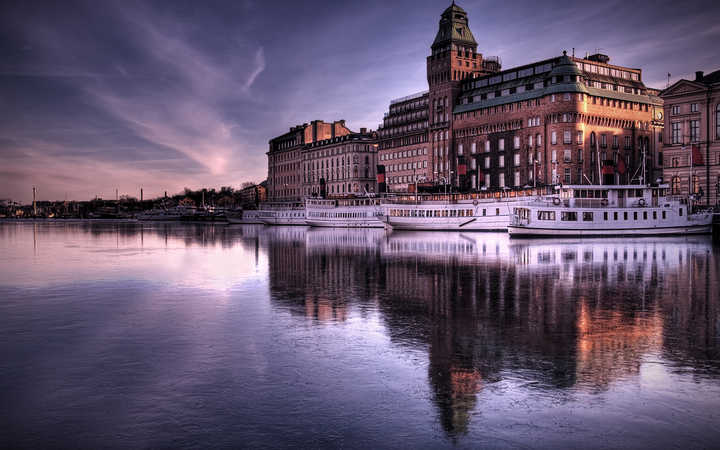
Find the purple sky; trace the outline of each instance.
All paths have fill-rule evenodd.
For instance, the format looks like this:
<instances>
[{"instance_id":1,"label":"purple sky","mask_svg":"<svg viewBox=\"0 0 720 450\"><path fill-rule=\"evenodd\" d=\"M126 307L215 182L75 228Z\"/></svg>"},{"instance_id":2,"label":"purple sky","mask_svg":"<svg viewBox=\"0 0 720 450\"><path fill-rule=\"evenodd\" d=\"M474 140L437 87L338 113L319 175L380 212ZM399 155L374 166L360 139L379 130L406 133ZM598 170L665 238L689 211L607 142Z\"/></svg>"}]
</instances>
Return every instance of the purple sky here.
<instances>
[{"instance_id":1,"label":"purple sky","mask_svg":"<svg viewBox=\"0 0 720 450\"><path fill-rule=\"evenodd\" d=\"M142 186L147 197L177 192L185 188L237 186L244 181L260 181L265 178L267 141L296 124L318 119L345 119L350 129L376 128L390 100L426 89L425 62L441 13L450 2L412 0L345 2L248 0L218 1L5 1L0 5L0 197L28 202L33 184L38 187L40 199L88 199L96 195L113 199L115 190L137 197ZM691 2L507 2L466 0L457 2L468 12L472 30L484 55L500 55L505 69L576 49L576 56L600 48L617 64L642 68L646 85L664 88L669 71L674 79L693 77L696 70L712 71L720 68L720 5L717 1Z\"/></svg>"}]
</instances>

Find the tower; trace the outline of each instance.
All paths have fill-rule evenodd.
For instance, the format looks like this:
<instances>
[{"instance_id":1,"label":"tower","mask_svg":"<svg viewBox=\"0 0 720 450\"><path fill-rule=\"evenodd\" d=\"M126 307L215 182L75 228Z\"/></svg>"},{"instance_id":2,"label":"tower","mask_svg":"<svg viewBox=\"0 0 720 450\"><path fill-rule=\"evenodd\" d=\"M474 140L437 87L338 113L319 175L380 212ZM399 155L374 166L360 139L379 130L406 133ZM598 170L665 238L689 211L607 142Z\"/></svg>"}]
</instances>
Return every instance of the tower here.
<instances>
[{"instance_id":1,"label":"tower","mask_svg":"<svg viewBox=\"0 0 720 450\"><path fill-rule=\"evenodd\" d=\"M441 15L438 32L431 46L431 55L427 57L427 77L429 88L429 138L432 150L431 161L435 182L446 183L457 185L458 175L459 155L453 145L452 132L453 108L461 91L461 81L467 78L472 78L489 72L483 68L482 54L477 53L477 43L470 29L467 14L464 10L453 2Z\"/></svg>"}]
</instances>

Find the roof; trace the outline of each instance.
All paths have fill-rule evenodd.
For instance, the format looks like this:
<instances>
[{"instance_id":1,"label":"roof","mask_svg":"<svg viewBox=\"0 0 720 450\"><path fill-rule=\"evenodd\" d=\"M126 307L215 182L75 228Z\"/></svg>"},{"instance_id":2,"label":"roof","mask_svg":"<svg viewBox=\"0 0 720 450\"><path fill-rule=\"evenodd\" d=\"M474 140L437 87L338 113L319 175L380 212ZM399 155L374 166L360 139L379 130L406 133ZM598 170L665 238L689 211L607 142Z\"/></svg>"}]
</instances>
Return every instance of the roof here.
<instances>
[{"instance_id":1,"label":"roof","mask_svg":"<svg viewBox=\"0 0 720 450\"><path fill-rule=\"evenodd\" d=\"M453 109L453 113L460 113L522 101L539 98L550 94L569 93L582 93L594 96L653 105L661 105L663 101L653 96L631 94L591 87L588 87L581 83L561 83L552 85L539 89L535 89L514 94L477 101L467 104L458 105Z\"/></svg>"},{"instance_id":2,"label":"roof","mask_svg":"<svg viewBox=\"0 0 720 450\"><path fill-rule=\"evenodd\" d=\"M467 13L454 3L442 13L437 34L433 42L432 47L447 42L462 42L477 46L477 44L468 24Z\"/></svg>"}]
</instances>

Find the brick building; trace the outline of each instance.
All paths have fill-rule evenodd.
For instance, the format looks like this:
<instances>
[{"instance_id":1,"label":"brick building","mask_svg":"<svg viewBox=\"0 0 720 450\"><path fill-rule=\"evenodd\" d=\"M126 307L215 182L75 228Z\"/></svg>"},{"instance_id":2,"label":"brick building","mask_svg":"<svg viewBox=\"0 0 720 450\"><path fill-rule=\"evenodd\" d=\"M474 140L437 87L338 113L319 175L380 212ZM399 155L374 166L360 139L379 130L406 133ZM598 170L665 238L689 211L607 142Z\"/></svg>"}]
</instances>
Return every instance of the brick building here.
<instances>
[{"instance_id":1,"label":"brick building","mask_svg":"<svg viewBox=\"0 0 720 450\"><path fill-rule=\"evenodd\" d=\"M663 174L665 181L670 183L673 193L685 195L691 193L698 196L699 202L717 206L720 205L720 70L707 75L697 72L694 80L681 79L661 92L660 95L664 101L664 111L666 127L664 135L663 155L665 164Z\"/></svg>"},{"instance_id":2,"label":"brick building","mask_svg":"<svg viewBox=\"0 0 720 450\"><path fill-rule=\"evenodd\" d=\"M661 160L656 143L660 140L662 100L642 83L641 70L609 64L609 57L600 54L579 58L564 55L501 71L499 58L485 58L479 53L465 10L454 4L443 12L427 64L428 92L393 101L379 129L379 159L385 170L389 189L397 191L412 190L413 183L424 180L439 184L448 183L463 190L497 190L505 188L562 183L627 183L654 180L660 173L655 166Z\"/></svg>"}]
</instances>

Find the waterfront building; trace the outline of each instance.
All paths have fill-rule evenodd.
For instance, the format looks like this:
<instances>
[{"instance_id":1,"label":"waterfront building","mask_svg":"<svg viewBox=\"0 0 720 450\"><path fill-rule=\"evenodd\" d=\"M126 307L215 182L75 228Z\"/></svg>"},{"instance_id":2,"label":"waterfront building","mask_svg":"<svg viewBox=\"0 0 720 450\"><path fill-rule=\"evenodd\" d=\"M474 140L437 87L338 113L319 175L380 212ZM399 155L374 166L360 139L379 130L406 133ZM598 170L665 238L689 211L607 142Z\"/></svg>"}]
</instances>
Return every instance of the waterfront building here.
<instances>
[{"instance_id":1,"label":"waterfront building","mask_svg":"<svg viewBox=\"0 0 720 450\"><path fill-rule=\"evenodd\" d=\"M245 209L255 209L262 202L267 201L267 191L266 187L267 185L266 180L258 184L252 184L241 189L240 192L240 200L241 206Z\"/></svg>"},{"instance_id":2,"label":"waterfront building","mask_svg":"<svg viewBox=\"0 0 720 450\"><path fill-rule=\"evenodd\" d=\"M267 191L268 201L297 201L303 197L303 149L308 145L316 142L350 134L351 132L345 125L344 119L327 124L321 120L314 120L310 124L306 123L290 128L288 132L269 140Z\"/></svg>"},{"instance_id":3,"label":"waterfront building","mask_svg":"<svg viewBox=\"0 0 720 450\"><path fill-rule=\"evenodd\" d=\"M351 195L365 195L377 192L376 170L377 166L377 134L362 127L359 133L350 133L315 141L306 145L302 151L302 193L306 196L337 197Z\"/></svg>"},{"instance_id":4,"label":"waterfront building","mask_svg":"<svg viewBox=\"0 0 720 450\"><path fill-rule=\"evenodd\" d=\"M663 156L665 161L663 177L670 185L673 193L683 195L694 194L699 203L720 206L720 70L706 75L698 71L694 80L681 79L664 90L659 94L664 101L664 111L666 127L663 139Z\"/></svg>"},{"instance_id":5,"label":"waterfront building","mask_svg":"<svg viewBox=\"0 0 720 450\"><path fill-rule=\"evenodd\" d=\"M389 191L412 191L416 182L426 180L438 184L448 184L463 191L494 190L536 185L597 183L622 184L654 181L656 164L660 158L656 144L660 138L662 100L643 84L641 70L610 64L608 55L598 54L577 58L566 54L501 71L500 58L485 58L479 53L465 10L454 4L442 13L438 31L427 61L428 92L393 101L380 129L380 164L384 164ZM427 113L418 109L426 103Z\"/></svg>"}]
</instances>

